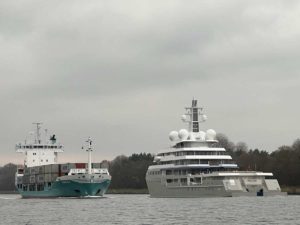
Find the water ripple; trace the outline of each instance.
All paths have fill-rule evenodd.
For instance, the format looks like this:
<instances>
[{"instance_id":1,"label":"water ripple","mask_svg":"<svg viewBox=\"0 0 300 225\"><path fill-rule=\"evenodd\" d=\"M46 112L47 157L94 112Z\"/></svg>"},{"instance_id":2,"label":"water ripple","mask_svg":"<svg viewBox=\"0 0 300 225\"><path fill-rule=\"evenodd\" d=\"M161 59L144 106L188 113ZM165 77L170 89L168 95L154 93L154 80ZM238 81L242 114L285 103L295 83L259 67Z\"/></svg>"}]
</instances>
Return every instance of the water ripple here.
<instances>
[{"instance_id":1,"label":"water ripple","mask_svg":"<svg viewBox=\"0 0 300 225\"><path fill-rule=\"evenodd\" d=\"M200 198L196 199L172 198L167 199L159 198L149 198L148 195L109 195L105 198L89 199L70 199L66 198L52 199L22 199L17 195L0 195L0 224L6 225L13 224L41 225L60 224L68 225L87 224L122 224L143 225L162 224L166 225L181 224L269 224L300 224L300 196L276 197L265 197L261 198L249 197L225 198Z\"/></svg>"}]
</instances>

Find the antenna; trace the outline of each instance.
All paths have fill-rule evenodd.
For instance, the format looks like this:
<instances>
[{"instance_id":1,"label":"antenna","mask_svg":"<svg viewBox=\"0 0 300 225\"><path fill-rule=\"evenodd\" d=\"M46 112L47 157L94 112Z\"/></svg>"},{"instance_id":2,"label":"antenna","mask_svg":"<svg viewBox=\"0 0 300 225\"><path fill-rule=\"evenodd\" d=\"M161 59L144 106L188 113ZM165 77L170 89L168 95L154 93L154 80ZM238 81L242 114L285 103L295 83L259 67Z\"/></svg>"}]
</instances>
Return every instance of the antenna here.
<instances>
[{"instance_id":1,"label":"antenna","mask_svg":"<svg viewBox=\"0 0 300 225\"><path fill-rule=\"evenodd\" d=\"M91 152L93 151L92 148L92 141L90 137L89 137L87 141L86 141L88 144L88 148L86 150L88 153L88 174L91 174L92 172L92 161Z\"/></svg>"},{"instance_id":2,"label":"antenna","mask_svg":"<svg viewBox=\"0 0 300 225\"><path fill-rule=\"evenodd\" d=\"M185 107L186 111L186 113L182 116L182 120L185 122L189 123L189 132L199 132L199 124L200 122L204 122L207 118L207 116L203 114L202 110L204 109L201 107L197 107L197 99L196 101L193 97L191 107ZM189 119L185 117L189 116Z\"/></svg>"},{"instance_id":3,"label":"antenna","mask_svg":"<svg viewBox=\"0 0 300 225\"><path fill-rule=\"evenodd\" d=\"M48 129L45 129L45 143L49 143L47 142L48 140L47 139L48 133Z\"/></svg>"},{"instance_id":4,"label":"antenna","mask_svg":"<svg viewBox=\"0 0 300 225\"><path fill-rule=\"evenodd\" d=\"M43 123L39 122L36 122L32 124L36 125L36 135L35 144L40 144L41 143L40 134L40 125Z\"/></svg>"},{"instance_id":5,"label":"antenna","mask_svg":"<svg viewBox=\"0 0 300 225\"><path fill-rule=\"evenodd\" d=\"M87 141L86 141L88 144L88 149L85 151L92 151L92 141L90 137L89 137Z\"/></svg>"}]
</instances>

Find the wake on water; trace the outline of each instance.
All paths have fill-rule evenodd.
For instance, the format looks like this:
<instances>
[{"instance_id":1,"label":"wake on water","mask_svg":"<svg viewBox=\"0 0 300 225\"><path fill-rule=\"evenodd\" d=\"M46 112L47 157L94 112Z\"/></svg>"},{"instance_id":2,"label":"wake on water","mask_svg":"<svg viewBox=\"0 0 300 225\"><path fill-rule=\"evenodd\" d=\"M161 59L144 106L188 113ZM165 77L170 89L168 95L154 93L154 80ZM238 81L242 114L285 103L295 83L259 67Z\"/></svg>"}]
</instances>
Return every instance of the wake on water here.
<instances>
[{"instance_id":1,"label":"wake on water","mask_svg":"<svg viewBox=\"0 0 300 225\"><path fill-rule=\"evenodd\" d=\"M10 197L0 197L0 199L7 200L13 200L20 199L20 197L12 197L14 198Z\"/></svg>"}]
</instances>

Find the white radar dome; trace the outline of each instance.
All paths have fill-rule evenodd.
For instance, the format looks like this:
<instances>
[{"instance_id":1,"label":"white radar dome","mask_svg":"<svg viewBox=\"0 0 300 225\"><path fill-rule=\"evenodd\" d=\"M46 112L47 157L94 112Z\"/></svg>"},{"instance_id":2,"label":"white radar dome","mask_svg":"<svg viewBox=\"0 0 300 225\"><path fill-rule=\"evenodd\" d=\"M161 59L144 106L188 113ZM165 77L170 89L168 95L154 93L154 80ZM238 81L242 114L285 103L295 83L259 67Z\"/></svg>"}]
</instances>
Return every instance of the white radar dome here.
<instances>
[{"instance_id":1,"label":"white radar dome","mask_svg":"<svg viewBox=\"0 0 300 225\"><path fill-rule=\"evenodd\" d=\"M172 141L176 141L174 140L178 139L178 132L176 131L171 131L169 134L169 139Z\"/></svg>"},{"instance_id":2,"label":"white radar dome","mask_svg":"<svg viewBox=\"0 0 300 225\"><path fill-rule=\"evenodd\" d=\"M185 122L187 121L187 117L184 113L181 117L181 119L184 123Z\"/></svg>"},{"instance_id":3,"label":"white radar dome","mask_svg":"<svg viewBox=\"0 0 300 225\"><path fill-rule=\"evenodd\" d=\"M199 132L195 133L193 133L195 139L198 140L201 138Z\"/></svg>"},{"instance_id":4,"label":"white radar dome","mask_svg":"<svg viewBox=\"0 0 300 225\"><path fill-rule=\"evenodd\" d=\"M189 134L189 132L185 129L181 129L179 132L179 138L183 140L186 140L188 138Z\"/></svg>"},{"instance_id":5,"label":"white radar dome","mask_svg":"<svg viewBox=\"0 0 300 225\"><path fill-rule=\"evenodd\" d=\"M203 131L201 131L197 134L199 134L199 139L202 141L204 141L206 137L206 133Z\"/></svg>"},{"instance_id":6,"label":"white radar dome","mask_svg":"<svg viewBox=\"0 0 300 225\"><path fill-rule=\"evenodd\" d=\"M195 140L197 135L197 133L191 132L190 132L189 136L189 140Z\"/></svg>"},{"instance_id":7,"label":"white radar dome","mask_svg":"<svg viewBox=\"0 0 300 225\"><path fill-rule=\"evenodd\" d=\"M210 129L206 131L206 140L215 140L216 136L216 131L212 130L214 129Z\"/></svg>"}]
</instances>

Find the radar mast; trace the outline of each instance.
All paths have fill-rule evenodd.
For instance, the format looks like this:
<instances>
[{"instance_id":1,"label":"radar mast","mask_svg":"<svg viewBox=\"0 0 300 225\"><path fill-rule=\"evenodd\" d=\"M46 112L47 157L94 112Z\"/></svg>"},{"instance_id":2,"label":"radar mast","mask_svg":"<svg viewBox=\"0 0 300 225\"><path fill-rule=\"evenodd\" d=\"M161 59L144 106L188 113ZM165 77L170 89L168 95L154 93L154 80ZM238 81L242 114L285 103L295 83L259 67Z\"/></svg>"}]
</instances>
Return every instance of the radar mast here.
<instances>
[{"instance_id":1,"label":"radar mast","mask_svg":"<svg viewBox=\"0 0 300 225\"><path fill-rule=\"evenodd\" d=\"M36 125L36 131L35 144L40 144L41 143L41 139L40 130L41 126L39 126L43 123L39 122L36 122L32 124Z\"/></svg>"},{"instance_id":2,"label":"radar mast","mask_svg":"<svg viewBox=\"0 0 300 225\"><path fill-rule=\"evenodd\" d=\"M185 107L186 112L182 117L182 119L183 121L188 123L189 125L189 132L199 133L199 123L201 122L205 122L207 118L207 116L203 114L203 107L198 107L197 104L197 100L194 99L193 98L191 107ZM189 118L186 117L188 116Z\"/></svg>"}]
</instances>

